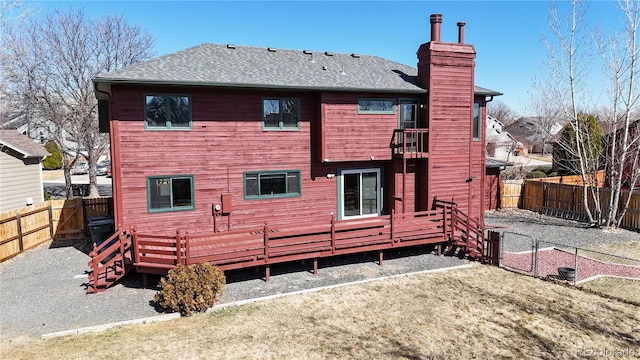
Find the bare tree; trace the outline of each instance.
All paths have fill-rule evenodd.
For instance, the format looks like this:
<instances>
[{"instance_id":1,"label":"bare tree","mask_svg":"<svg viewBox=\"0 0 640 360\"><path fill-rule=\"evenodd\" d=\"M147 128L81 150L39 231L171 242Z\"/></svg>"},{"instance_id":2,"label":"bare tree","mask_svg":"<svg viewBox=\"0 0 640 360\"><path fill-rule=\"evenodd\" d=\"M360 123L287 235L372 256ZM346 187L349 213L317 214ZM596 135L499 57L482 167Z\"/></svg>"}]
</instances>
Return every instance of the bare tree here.
<instances>
[{"instance_id":1,"label":"bare tree","mask_svg":"<svg viewBox=\"0 0 640 360\"><path fill-rule=\"evenodd\" d=\"M587 29L595 28L586 23L584 17L586 8L581 1L570 1L571 8L566 22L561 22L554 5L550 18L550 26L554 41L545 41L550 61L549 72L542 91L544 101L548 101L570 125L573 134L558 144L564 150L572 152L576 172L582 175L584 183L583 191L584 207L593 223L606 226L619 227L629 206L630 196L636 189L640 174L640 125L638 114L640 95L638 89L639 61L640 49L637 43L637 33L640 22L640 2L636 0L618 0L617 4L622 16L619 23L623 28L608 35L599 34L594 41L587 36ZM584 84L594 59L587 55L592 48L599 50L603 66L601 70L610 79L607 91L607 103L597 111L598 126L603 128L603 155L593 159L593 149L601 145L592 143L596 137L590 137L585 129L594 126L584 126L580 113L589 105L589 93ZM606 199L600 199L600 192L592 185L597 185L597 177L588 175L592 169L606 168L606 181L611 188L611 195ZM624 196L624 187L629 187L629 195Z\"/></svg>"},{"instance_id":2,"label":"bare tree","mask_svg":"<svg viewBox=\"0 0 640 360\"><path fill-rule=\"evenodd\" d=\"M637 88L638 65L640 48L637 43L637 33L640 20L640 5L637 1L627 0L619 0L618 4L623 16L624 29L622 34L615 33L605 40L601 34L598 41L600 53L605 63L605 72L609 77L611 86L608 93L610 104L609 111L603 111L602 117L605 121L609 130L606 143L606 165L611 193L607 206L606 226L614 225L619 227L628 208L631 197L629 193L620 209L623 185L628 184L630 193L636 189L638 179L640 175L640 168L638 164L640 148L640 130L634 113L638 109L640 93Z\"/></svg>"},{"instance_id":3,"label":"bare tree","mask_svg":"<svg viewBox=\"0 0 640 360\"><path fill-rule=\"evenodd\" d=\"M90 196L98 196L95 167L98 157L108 145L108 140L104 134L99 133L97 115L97 101L94 95L92 78L102 72L111 71L151 57L153 40L147 32L136 26L129 25L122 16L108 16L100 20L89 19L82 10L72 10L47 12L42 17L29 17L24 23L7 29L2 38L4 60L1 68L10 84L12 92L19 98L24 108L30 109L33 113L31 121L38 121L65 153L74 155L71 159L64 157L63 162L67 196L72 197L70 170L75 160L83 153L89 163Z\"/></svg>"},{"instance_id":4,"label":"bare tree","mask_svg":"<svg viewBox=\"0 0 640 360\"><path fill-rule=\"evenodd\" d=\"M510 108L507 104L499 100L488 102L487 107L487 115L497 119L506 126L514 122L518 116L516 112Z\"/></svg>"},{"instance_id":5,"label":"bare tree","mask_svg":"<svg viewBox=\"0 0 640 360\"><path fill-rule=\"evenodd\" d=\"M589 134L584 131L590 127L581 126L580 118L581 108L587 107L589 98L587 83L587 79L591 64L592 56L590 47L592 43L585 17L588 7L582 0L572 0L565 16L561 16L555 1L550 9L549 22L549 28L552 34L551 38L544 37L543 42L548 54L547 75L544 82L536 84L543 100L548 102L558 113L562 122L569 124L573 128L572 136L567 137L571 143L561 141L557 144L574 159L571 163L575 167L575 171L582 176L583 184L583 205L586 213L591 223L599 223L602 212L600 208L599 193L597 189L597 177L590 171L598 166L592 161L600 161L590 156L592 146L589 142ZM591 212L590 203L595 204L594 212Z\"/></svg>"}]
</instances>

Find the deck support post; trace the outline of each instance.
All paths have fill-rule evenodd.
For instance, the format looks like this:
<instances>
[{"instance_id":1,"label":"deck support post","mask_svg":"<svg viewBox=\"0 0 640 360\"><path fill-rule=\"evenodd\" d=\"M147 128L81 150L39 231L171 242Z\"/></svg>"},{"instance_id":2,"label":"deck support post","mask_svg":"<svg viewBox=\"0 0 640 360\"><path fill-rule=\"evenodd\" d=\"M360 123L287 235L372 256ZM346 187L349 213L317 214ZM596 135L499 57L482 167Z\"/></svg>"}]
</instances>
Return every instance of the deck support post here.
<instances>
[{"instance_id":1,"label":"deck support post","mask_svg":"<svg viewBox=\"0 0 640 360\"><path fill-rule=\"evenodd\" d=\"M383 266L383 252L381 249L379 252L379 266Z\"/></svg>"},{"instance_id":2,"label":"deck support post","mask_svg":"<svg viewBox=\"0 0 640 360\"><path fill-rule=\"evenodd\" d=\"M442 244L439 243L437 246L437 254L438 256L442 256Z\"/></svg>"},{"instance_id":3,"label":"deck support post","mask_svg":"<svg viewBox=\"0 0 640 360\"><path fill-rule=\"evenodd\" d=\"M143 273L142 276L142 288L145 289L147 288L148 279L148 275L145 273Z\"/></svg>"},{"instance_id":4,"label":"deck support post","mask_svg":"<svg viewBox=\"0 0 640 360\"><path fill-rule=\"evenodd\" d=\"M270 281L270 265L266 265L265 268L265 281L268 282Z\"/></svg>"},{"instance_id":5,"label":"deck support post","mask_svg":"<svg viewBox=\"0 0 640 360\"><path fill-rule=\"evenodd\" d=\"M318 271L318 258L314 258L313 263L313 269L314 275L316 275L317 277Z\"/></svg>"}]
</instances>

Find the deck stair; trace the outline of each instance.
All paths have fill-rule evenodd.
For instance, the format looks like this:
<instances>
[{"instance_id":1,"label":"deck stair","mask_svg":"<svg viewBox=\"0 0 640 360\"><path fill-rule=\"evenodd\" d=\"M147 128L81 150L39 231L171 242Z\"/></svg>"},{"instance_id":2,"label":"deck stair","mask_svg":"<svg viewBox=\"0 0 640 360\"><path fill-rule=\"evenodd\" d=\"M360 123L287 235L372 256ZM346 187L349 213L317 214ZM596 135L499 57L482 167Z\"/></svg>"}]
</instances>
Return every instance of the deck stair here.
<instances>
[{"instance_id":1,"label":"deck stair","mask_svg":"<svg viewBox=\"0 0 640 360\"><path fill-rule=\"evenodd\" d=\"M96 244L90 254L91 260L87 263L90 269L88 275L87 293L98 293L113 285L119 280L126 275L126 273L133 269L132 251L132 232L128 229L118 231L98 246Z\"/></svg>"},{"instance_id":2,"label":"deck stair","mask_svg":"<svg viewBox=\"0 0 640 360\"><path fill-rule=\"evenodd\" d=\"M443 207L446 214L448 214L450 219L450 224L447 229L447 234L449 239L449 243L446 252L452 254L462 252L467 256L472 259L485 262L487 256L486 251L485 226L478 221L472 218L467 214L458 208L455 202L437 201L435 206Z\"/></svg>"}]
</instances>

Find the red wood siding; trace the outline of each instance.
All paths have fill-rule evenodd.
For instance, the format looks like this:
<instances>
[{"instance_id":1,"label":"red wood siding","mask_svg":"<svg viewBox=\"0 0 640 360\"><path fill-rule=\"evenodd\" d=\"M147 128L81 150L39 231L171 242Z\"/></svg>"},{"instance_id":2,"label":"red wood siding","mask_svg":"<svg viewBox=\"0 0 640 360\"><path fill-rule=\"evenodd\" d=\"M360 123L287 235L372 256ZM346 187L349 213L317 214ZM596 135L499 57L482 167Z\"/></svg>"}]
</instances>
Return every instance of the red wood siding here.
<instances>
[{"instance_id":1,"label":"red wood siding","mask_svg":"<svg viewBox=\"0 0 640 360\"><path fill-rule=\"evenodd\" d=\"M322 93L321 98L322 105L321 120L321 129L323 148L319 161L327 160L331 162L342 161L367 161L372 159L379 160L391 160L390 144L394 129L398 128L398 109L397 105L400 98L412 98L392 96L386 94L362 94ZM394 114L358 114L358 98L370 98L393 99L396 104Z\"/></svg>"},{"instance_id":2,"label":"red wood siding","mask_svg":"<svg viewBox=\"0 0 640 360\"><path fill-rule=\"evenodd\" d=\"M500 170L497 168L486 169L485 186L485 210L495 210L500 208L500 190L499 186Z\"/></svg>"},{"instance_id":3,"label":"red wood siding","mask_svg":"<svg viewBox=\"0 0 640 360\"><path fill-rule=\"evenodd\" d=\"M119 210L119 224L133 224L141 231L171 233L178 229L188 228L198 231L213 231L212 204L220 204L222 194L231 194L233 207L231 214L221 216L219 225L220 230L247 228L265 223L282 224L309 221L328 221L332 213L337 215L337 177L327 179L327 174L338 174L338 169L367 168L382 168L384 176L384 213L390 213L389 204L393 203L393 182L394 166L391 161L373 161L325 163L313 161L311 143L319 128L315 125L320 109L317 94L306 94L252 91L223 91L200 88L172 88L168 90L153 88L113 86L112 134L118 134L113 147L114 179L114 189L118 187L122 204ZM153 131L144 129L143 114L143 96L145 92L189 94L192 99L192 131ZM195 191L195 210L148 214L146 180L147 176L193 174ZM248 171L267 171L272 170L299 170L301 174L301 196L269 199L244 199L244 173ZM300 97L301 119L301 131L261 131L261 98L269 96Z\"/></svg>"},{"instance_id":4,"label":"red wood siding","mask_svg":"<svg viewBox=\"0 0 640 360\"><path fill-rule=\"evenodd\" d=\"M472 130L474 91L474 64L475 52L472 46L464 44L428 43L420 47L418 52L419 60L419 82L429 86L428 102L430 138L429 161L428 173L429 177L428 198L438 197L449 200L453 199L459 206L462 211L466 212L472 217L482 219L482 210L484 199L483 189L484 167L484 133L479 141L472 141Z\"/></svg>"}]
</instances>

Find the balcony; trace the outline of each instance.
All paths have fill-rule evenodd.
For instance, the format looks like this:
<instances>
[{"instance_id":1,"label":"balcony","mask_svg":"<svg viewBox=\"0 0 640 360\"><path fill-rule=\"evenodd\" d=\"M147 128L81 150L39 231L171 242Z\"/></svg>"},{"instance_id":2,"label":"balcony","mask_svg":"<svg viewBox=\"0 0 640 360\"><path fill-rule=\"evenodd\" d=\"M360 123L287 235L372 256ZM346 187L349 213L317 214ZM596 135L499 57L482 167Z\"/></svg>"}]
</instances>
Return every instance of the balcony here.
<instances>
[{"instance_id":1,"label":"balcony","mask_svg":"<svg viewBox=\"0 0 640 360\"><path fill-rule=\"evenodd\" d=\"M429 142L428 144L429 136L429 129L421 128L419 129L395 129L390 146L392 150L392 154L394 157L399 156L409 159L422 158L428 158Z\"/></svg>"}]
</instances>

